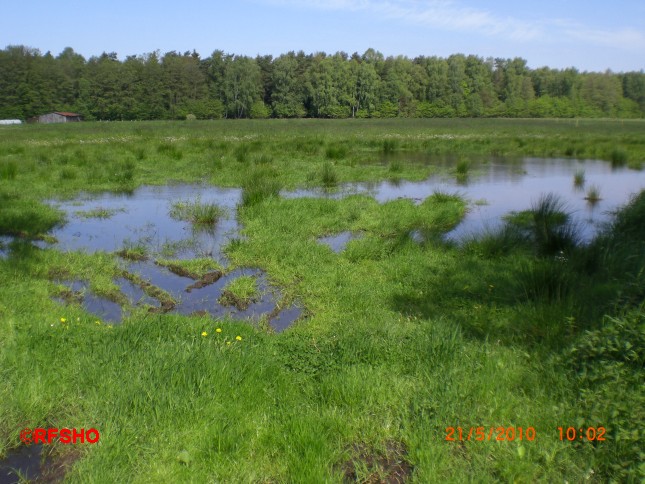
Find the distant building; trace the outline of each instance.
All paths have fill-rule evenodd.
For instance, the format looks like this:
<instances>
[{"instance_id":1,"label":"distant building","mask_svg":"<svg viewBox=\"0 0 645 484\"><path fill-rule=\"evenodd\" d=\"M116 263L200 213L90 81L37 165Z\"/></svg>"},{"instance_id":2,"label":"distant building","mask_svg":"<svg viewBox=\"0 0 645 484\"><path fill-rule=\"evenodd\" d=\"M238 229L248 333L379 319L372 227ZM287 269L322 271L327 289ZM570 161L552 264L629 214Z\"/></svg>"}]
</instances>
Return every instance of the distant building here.
<instances>
[{"instance_id":1,"label":"distant building","mask_svg":"<svg viewBox=\"0 0 645 484\"><path fill-rule=\"evenodd\" d=\"M82 116L79 114L67 112L56 112L47 114L36 117L33 121L40 123L59 123L74 122L78 122L82 121Z\"/></svg>"},{"instance_id":2,"label":"distant building","mask_svg":"<svg viewBox=\"0 0 645 484\"><path fill-rule=\"evenodd\" d=\"M17 119L7 119L5 120L0 120L0 125L15 125L22 124L22 121Z\"/></svg>"}]
</instances>

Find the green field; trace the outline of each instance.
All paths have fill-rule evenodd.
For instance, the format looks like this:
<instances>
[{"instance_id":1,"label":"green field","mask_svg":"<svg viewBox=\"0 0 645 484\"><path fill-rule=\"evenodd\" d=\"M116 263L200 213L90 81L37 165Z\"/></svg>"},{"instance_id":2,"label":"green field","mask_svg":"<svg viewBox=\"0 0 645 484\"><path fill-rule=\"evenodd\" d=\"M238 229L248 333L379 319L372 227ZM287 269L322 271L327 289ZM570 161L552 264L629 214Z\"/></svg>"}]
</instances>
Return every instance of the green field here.
<instances>
[{"instance_id":1,"label":"green field","mask_svg":"<svg viewBox=\"0 0 645 484\"><path fill-rule=\"evenodd\" d=\"M49 447L49 473L62 466L69 482L469 482L513 481L518 482L637 482L645 477L643 462L645 331L645 192L636 197L592 243L582 246L556 204L547 198L494 233L486 233L461 245L445 243L441 236L464 217L466 202L439 192L418 204L403 199L380 204L364 194L340 198L282 198L279 190L339 185L348 181L422 180L436 173L466 174L471 164L493 157L510 160L525 157L598 159L640 170L645 159L645 120L295 120L89 123L0 127L0 235L5 235L0 260L0 456L18 446L23 427L98 428L100 444ZM231 266L264 269L270 282L304 307L303 319L277 335L266 324L137 311L118 325L100 324L79 305L54 303L57 275L86 279L99 294L114 294L121 260L115 253L61 252L32 245L64 219L45 199L70 199L84 192L130 192L141 185L164 185L180 181L244 188L237 214L244 235L223 248ZM218 207L177 204L175 216L196 223L211 222L222 214ZM364 234L337 254L317 242L316 238L345 231ZM604 441L561 440L559 428L606 429ZM254 279L248 277L229 289L242 298L255 296ZM199 274L219 266L203 260L183 264ZM462 428L463 440L446 441L448 427ZM407 236L414 227L424 230L425 243L416 243ZM498 427L515 428L515 437L497 441ZM414 162L419 153L434 162ZM111 218L110 211L87 216Z\"/></svg>"}]
</instances>

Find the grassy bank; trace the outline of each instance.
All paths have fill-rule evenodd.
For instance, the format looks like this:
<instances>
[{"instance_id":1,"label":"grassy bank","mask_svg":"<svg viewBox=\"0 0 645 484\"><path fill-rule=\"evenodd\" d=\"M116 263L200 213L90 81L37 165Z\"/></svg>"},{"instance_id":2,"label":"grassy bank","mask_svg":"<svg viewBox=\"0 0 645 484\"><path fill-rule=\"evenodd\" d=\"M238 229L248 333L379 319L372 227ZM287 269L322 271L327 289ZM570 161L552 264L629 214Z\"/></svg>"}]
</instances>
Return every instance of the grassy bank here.
<instances>
[{"instance_id":1,"label":"grassy bank","mask_svg":"<svg viewBox=\"0 0 645 484\"><path fill-rule=\"evenodd\" d=\"M644 340L645 195L641 195L589 246L580 246L557 202L549 201L509 220L506 227L459 247L444 243L440 237L464 217L465 201L438 193L417 204L405 199L381 204L362 194L339 199L281 199L278 189L330 185L354 180L421 179L436 171L454 172L455 162L493 156L571 156L612 160L613 150L622 150L617 162L638 166L645 157L645 132L641 121L395 120L346 121L272 120L236 122L126 123L12 127L0 130L0 233L19 235L0 264L0 454L17 445L22 427L95 427L102 433L99 445L53 448L54 462L69 462L69 481L124 482L377 482L398 476L412 482L637 480L641 478ZM261 267L286 298L304 307L306 318L282 334L273 334L262 325L200 317L135 312L120 325L105 325L76 305L63 306L51 300L60 274L85 280L106 294L121 269L117 255L69 253L34 248L26 239L62 222L42 201L50 197L71 197L82 191L130 190L142 184L163 184L174 181L196 181L245 188L238 214L245 237L225 247L232 267ZM558 427L606 428L606 442L561 441ZM507 441L487 440L490 427L535 428L536 438ZM346 231L362 234L338 254L317 242L317 238ZM448 427L485 428L485 440L446 441ZM253 296L254 280L236 292ZM397 156L398 152L420 154L417 161ZM410 236L415 230L423 234L423 243Z\"/></svg>"}]
</instances>

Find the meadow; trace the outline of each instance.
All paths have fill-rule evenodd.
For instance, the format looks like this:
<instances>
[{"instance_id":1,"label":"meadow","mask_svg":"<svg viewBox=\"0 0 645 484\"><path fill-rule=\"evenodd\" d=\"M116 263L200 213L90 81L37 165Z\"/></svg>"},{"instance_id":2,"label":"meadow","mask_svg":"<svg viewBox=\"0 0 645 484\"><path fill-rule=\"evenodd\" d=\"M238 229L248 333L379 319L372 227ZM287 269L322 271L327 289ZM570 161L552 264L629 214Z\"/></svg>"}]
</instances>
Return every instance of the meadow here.
<instances>
[{"instance_id":1,"label":"meadow","mask_svg":"<svg viewBox=\"0 0 645 484\"><path fill-rule=\"evenodd\" d=\"M638 481L645 478L643 462L645 331L645 191L633 198L592 242L583 245L558 198L547 194L496 230L476 235L462 244L446 242L442 235L460 223L468 208L465 199L439 192L417 203L405 198L380 204L366 193L339 198L285 198L280 191L320 187L332 191L347 181L422 180L435 173L465 178L481 160L531 157L597 159L639 171L645 158L645 122L641 120L564 120L446 119L318 120L302 119L87 123L1 127L0 132L0 388L0 457L18 446L22 427L97 428L101 435L98 445L47 446L45 473L64 475L69 482L529 482ZM47 202L106 192L130 193L141 186L196 183L243 189L237 212L242 234L223 247L229 270L246 266L263 270L287 302L300 304L302 316L284 332L275 333L265 319L255 322L136 309L119 324L106 324L74 302L64 305L54 301L60 276L85 280L97 292L119 298L113 281L122 272L123 257L115 252L63 252L34 242L47 242L50 229L66 222L62 213ZM211 224L223 215L222 207L186 201L173 206L172 216L200 226ZM316 239L348 231L362 234L337 253ZM192 261L162 261L202 275L220 265L203 259ZM256 297L252 279L247 277L227 287L237 300ZM567 428L582 429L584 438L566 439ZM109 219L115 214L102 210L86 216ZM423 232L422 243L409 237L414 229ZM145 256L145 248L123 247L132 253ZM604 427L604 442L595 438Z\"/></svg>"}]
</instances>

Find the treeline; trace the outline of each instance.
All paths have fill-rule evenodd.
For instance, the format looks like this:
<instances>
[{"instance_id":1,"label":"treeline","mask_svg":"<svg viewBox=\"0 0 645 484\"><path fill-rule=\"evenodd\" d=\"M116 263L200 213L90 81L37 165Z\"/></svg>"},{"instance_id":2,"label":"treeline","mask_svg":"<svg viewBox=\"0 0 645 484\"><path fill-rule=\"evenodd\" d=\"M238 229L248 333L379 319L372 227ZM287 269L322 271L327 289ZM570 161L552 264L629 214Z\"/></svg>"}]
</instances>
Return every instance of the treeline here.
<instances>
[{"instance_id":1,"label":"treeline","mask_svg":"<svg viewBox=\"0 0 645 484\"><path fill-rule=\"evenodd\" d=\"M483 58L458 54L447 57L386 57L371 48L361 55L290 52L277 57L265 56L250 57L227 54L218 50L204 60L197 52L152 53L119 60L114 52L86 59L69 47L57 56L23 46L9 46L0 52L0 118L26 118L53 111L76 111L87 119L110 120L185 119L295 117L342 118L351 117L645 117L645 73L582 73L573 68L561 70L548 68L530 69L524 59Z\"/></svg>"}]
</instances>

